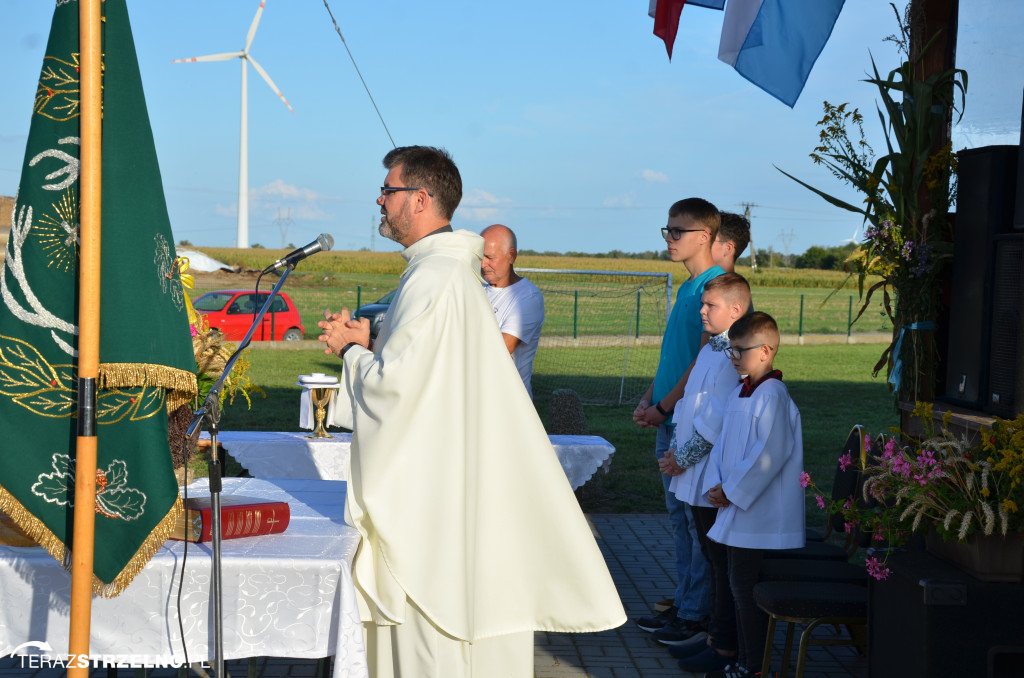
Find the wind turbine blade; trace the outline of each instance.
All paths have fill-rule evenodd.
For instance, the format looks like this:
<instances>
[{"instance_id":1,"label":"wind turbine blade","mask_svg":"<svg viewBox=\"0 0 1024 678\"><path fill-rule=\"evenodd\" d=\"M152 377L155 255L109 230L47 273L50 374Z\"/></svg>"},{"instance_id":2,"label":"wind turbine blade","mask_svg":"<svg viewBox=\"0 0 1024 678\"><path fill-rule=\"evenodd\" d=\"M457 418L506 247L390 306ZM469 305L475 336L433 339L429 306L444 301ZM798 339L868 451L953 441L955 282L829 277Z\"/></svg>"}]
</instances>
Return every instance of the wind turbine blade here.
<instances>
[{"instance_id":1,"label":"wind turbine blade","mask_svg":"<svg viewBox=\"0 0 1024 678\"><path fill-rule=\"evenodd\" d=\"M284 96L263 68L249 55L248 60L257 71L271 88L274 92L294 115L295 111L287 101Z\"/></svg>"},{"instance_id":2,"label":"wind turbine blade","mask_svg":"<svg viewBox=\"0 0 1024 678\"><path fill-rule=\"evenodd\" d=\"M244 51L248 52L254 39L255 34L265 5L265 0L261 0L260 4L257 10L247 35Z\"/></svg>"},{"instance_id":3,"label":"wind turbine blade","mask_svg":"<svg viewBox=\"0 0 1024 678\"><path fill-rule=\"evenodd\" d=\"M238 52L214 54L203 56L172 60L172 63L203 62L214 61L230 60L230 59L243 57L245 53L240 51Z\"/></svg>"}]
</instances>

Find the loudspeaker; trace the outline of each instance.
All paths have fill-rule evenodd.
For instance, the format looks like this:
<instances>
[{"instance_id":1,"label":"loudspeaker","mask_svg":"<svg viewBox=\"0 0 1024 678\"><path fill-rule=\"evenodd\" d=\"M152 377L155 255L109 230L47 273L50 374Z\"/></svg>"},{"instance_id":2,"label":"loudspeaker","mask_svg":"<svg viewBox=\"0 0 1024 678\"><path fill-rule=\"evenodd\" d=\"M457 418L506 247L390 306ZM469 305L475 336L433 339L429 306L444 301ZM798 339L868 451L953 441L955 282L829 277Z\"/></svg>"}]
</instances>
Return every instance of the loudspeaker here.
<instances>
[{"instance_id":1,"label":"loudspeaker","mask_svg":"<svg viewBox=\"0 0 1024 678\"><path fill-rule=\"evenodd\" d=\"M949 316L945 399L972 409L982 409L988 404L989 368L988 352L991 342L992 299L994 244L996 236L1012 231L1017 178L1018 146L990 146L958 152L959 184L954 230L954 251Z\"/></svg>"},{"instance_id":2,"label":"loudspeaker","mask_svg":"<svg viewBox=\"0 0 1024 678\"><path fill-rule=\"evenodd\" d=\"M1019 153L1017 169L1016 203L1015 205L1013 225L1016 230L1024 230L1024 153ZM1022 105L1021 138L1020 148L1024 148L1024 105Z\"/></svg>"},{"instance_id":3,"label":"loudspeaker","mask_svg":"<svg viewBox=\"0 0 1024 678\"><path fill-rule=\"evenodd\" d=\"M1024 583L984 583L917 547L890 552L887 564L891 572L885 581L869 580L868 631L869 636L868 673L872 678L936 678L941 677L1002 678L1019 677L1024 666L1024 620L1018 611L1024 608Z\"/></svg>"},{"instance_id":4,"label":"loudspeaker","mask_svg":"<svg viewBox=\"0 0 1024 678\"><path fill-rule=\"evenodd\" d=\"M1021 306L1024 301L1024 234L1000 235L995 240L995 255L992 294L992 315L988 373L989 377L988 396L984 410L1000 417L1011 418L1024 409L1024 383L1024 373L1020 354L1022 346L1022 319Z\"/></svg>"}]
</instances>

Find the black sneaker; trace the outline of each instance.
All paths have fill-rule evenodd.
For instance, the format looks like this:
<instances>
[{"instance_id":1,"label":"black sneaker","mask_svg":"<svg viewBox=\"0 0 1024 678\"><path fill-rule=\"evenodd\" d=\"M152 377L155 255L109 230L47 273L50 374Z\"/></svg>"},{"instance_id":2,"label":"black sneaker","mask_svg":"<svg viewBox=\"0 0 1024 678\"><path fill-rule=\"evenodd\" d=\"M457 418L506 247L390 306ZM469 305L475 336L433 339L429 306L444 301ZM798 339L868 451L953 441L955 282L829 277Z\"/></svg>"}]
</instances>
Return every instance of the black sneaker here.
<instances>
[{"instance_id":1,"label":"black sneaker","mask_svg":"<svg viewBox=\"0 0 1024 678\"><path fill-rule=\"evenodd\" d=\"M754 675L747 669L741 665L733 664L729 664L721 669L710 671L705 674L705 678L749 678Z\"/></svg>"},{"instance_id":2,"label":"black sneaker","mask_svg":"<svg viewBox=\"0 0 1024 678\"><path fill-rule=\"evenodd\" d=\"M731 662L736 658L723 656L710 647L705 647L704 651L689 657L680 659L677 663L679 667L685 671L692 673L705 673L712 671L723 669L731 664Z\"/></svg>"},{"instance_id":3,"label":"black sneaker","mask_svg":"<svg viewBox=\"0 0 1024 678\"><path fill-rule=\"evenodd\" d=\"M702 653L710 648L706 639L704 641L678 645L670 645L667 649L672 657L678 659L686 659Z\"/></svg>"},{"instance_id":4,"label":"black sneaker","mask_svg":"<svg viewBox=\"0 0 1024 678\"><path fill-rule=\"evenodd\" d=\"M763 675L760 670L756 671L752 671L742 666L734 664L730 664L721 670L710 671L705 674L705 678L759 678Z\"/></svg>"},{"instance_id":5,"label":"black sneaker","mask_svg":"<svg viewBox=\"0 0 1024 678\"><path fill-rule=\"evenodd\" d=\"M706 628L702 623L682 619L677 617L661 628L655 631L653 635L654 640L663 644L672 645L695 643L707 638Z\"/></svg>"},{"instance_id":6,"label":"black sneaker","mask_svg":"<svg viewBox=\"0 0 1024 678\"><path fill-rule=\"evenodd\" d=\"M663 628L672 621L676 619L678 607L673 605L653 616L649 617L643 617L636 620L637 626L643 630L649 632L653 632Z\"/></svg>"}]
</instances>

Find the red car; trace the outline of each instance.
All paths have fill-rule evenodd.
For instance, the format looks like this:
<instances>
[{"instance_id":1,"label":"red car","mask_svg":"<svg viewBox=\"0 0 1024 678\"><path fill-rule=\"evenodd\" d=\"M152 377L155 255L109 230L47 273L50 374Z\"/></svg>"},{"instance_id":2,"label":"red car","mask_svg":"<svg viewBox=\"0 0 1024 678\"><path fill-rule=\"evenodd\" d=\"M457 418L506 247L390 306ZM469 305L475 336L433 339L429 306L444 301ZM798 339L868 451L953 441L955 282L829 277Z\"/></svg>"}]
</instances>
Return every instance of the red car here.
<instances>
[{"instance_id":1,"label":"red car","mask_svg":"<svg viewBox=\"0 0 1024 678\"><path fill-rule=\"evenodd\" d=\"M193 301L193 307L207 318L210 328L221 331L229 341L241 341L251 325L255 316L269 297L269 292L255 292L251 290L223 290L204 293ZM298 310L287 294L279 293L254 334L253 340L297 341L304 339L304 331Z\"/></svg>"}]
</instances>

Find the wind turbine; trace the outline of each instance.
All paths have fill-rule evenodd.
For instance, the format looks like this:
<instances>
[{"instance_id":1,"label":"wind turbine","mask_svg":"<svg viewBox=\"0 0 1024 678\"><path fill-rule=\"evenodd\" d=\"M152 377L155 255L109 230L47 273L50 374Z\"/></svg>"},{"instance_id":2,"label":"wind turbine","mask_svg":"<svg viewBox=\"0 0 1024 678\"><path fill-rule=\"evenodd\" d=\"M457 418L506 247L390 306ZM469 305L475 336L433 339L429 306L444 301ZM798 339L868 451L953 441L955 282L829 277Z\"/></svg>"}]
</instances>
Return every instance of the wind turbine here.
<instances>
[{"instance_id":1,"label":"wind turbine","mask_svg":"<svg viewBox=\"0 0 1024 678\"><path fill-rule=\"evenodd\" d=\"M241 62L241 102L239 184L237 239L237 248L249 248L248 229L247 123L247 62L251 64L273 91L294 115L294 110L266 72L249 52L265 6L265 0L262 0L259 5L246 37L245 47L240 51L173 60L172 63L185 63L211 61L221 61L239 58Z\"/></svg>"},{"instance_id":2,"label":"wind turbine","mask_svg":"<svg viewBox=\"0 0 1024 678\"><path fill-rule=\"evenodd\" d=\"M856 244L859 242L858 237L861 227L859 223L852 237L848 239L843 239L840 244L845 244L849 243Z\"/></svg>"}]
</instances>

